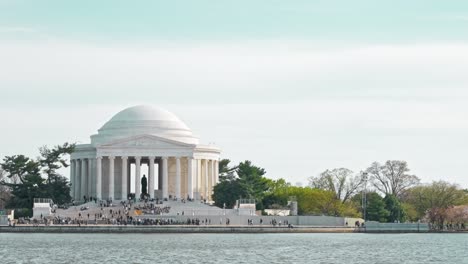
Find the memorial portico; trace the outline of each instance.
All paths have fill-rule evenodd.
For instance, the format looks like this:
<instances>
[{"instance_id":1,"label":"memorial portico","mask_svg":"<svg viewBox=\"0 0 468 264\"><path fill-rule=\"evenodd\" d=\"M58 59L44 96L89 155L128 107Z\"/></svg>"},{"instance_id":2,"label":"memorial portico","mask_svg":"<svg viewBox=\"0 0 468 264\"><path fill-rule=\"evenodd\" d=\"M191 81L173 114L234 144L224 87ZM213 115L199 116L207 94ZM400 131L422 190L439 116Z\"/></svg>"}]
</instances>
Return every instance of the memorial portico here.
<instances>
[{"instance_id":1,"label":"memorial portico","mask_svg":"<svg viewBox=\"0 0 468 264\"><path fill-rule=\"evenodd\" d=\"M76 200L82 200L84 196L105 199L111 198L115 200L126 199L133 189L136 197L140 197L142 190L141 179L146 176L148 184L148 194L151 198L168 199L172 198L211 199L212 189L220 179L218 173L220 149L212 145L201 145L193 135L191 130L178 118L173 114L165 110L150 106L136 106L124 110L118 113L101 128L96 135L91 135L91 144L83 144L77 145L75 151L71 156L71 170L70 179L72 184L71 195ZM147 175L142 175L142 166L148 167Z\"/></svg>"}]
</instances>

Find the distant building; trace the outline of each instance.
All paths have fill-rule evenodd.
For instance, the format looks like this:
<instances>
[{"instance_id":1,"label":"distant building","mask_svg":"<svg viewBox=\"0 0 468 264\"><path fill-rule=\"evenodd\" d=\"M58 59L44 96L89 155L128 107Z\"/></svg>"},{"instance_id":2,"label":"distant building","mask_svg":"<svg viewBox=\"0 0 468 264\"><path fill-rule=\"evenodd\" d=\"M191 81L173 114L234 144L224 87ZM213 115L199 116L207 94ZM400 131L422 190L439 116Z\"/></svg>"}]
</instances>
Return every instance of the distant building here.
<instances>
[{"instance_id":1,"label":"distant building","mask_svg":"<svg viewBox=\"0 0 468 264\"><path fill-rule=\"evenodd\" d=\"M213 187L219 180L218 172L220 149L216 146L199 144L199 139L193 136L191 130L175 115L163 109L146 105L141 105L128 108L118 113L100 128L97 134L91 136L91 144L79 144L71 155L71 196L76 200L81 200L85 197L95 197L99 199L111 198L115 200L127 199L130 189L131 164L135 165L134 173L135 191L135 196L139 197L142 192L141 179L141 164L147 164L149 169L147 177L148 194L152 198L178 198L203 199L210 200Z\"/></svg>"}]
</instances>

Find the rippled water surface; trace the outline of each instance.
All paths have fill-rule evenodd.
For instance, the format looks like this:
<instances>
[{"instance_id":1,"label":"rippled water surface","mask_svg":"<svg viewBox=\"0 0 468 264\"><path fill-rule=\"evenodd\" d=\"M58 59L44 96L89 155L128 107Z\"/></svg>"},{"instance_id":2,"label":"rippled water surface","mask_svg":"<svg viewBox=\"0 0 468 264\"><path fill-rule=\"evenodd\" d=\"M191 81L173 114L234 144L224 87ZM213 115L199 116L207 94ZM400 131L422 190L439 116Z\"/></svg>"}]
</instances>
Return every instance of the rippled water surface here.
<instances>
[{"instance_id":1,"label":"rippled water surface","mask_svg":"<svg viewBox=\"0 0 468 264\"><path fill-rule=\"evenodd\" d=\"M442 263L449 264L468 263L468 234L301 234L12 234L0 233L0 264L11 263L380 263Z\"/></svg>"}]
</instances>

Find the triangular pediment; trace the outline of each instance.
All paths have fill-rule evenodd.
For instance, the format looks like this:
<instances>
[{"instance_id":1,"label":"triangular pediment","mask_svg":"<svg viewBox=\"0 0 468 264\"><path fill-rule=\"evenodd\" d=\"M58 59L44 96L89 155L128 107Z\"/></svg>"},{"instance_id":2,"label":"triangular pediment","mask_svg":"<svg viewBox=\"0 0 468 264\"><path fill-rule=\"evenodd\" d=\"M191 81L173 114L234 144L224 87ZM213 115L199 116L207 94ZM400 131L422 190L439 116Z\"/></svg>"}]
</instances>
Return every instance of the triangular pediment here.
<instances>
[{"instance_id":1,"label":"triangular pediment","mask_svg":"<svg viewBox=\"0 0 468 264\"><path fill-rule=\"evenodd\" d=\"M141 135L139 136L135 136L117 140L100 145L100 147L104 148L109 147L113 148L115 147L128 148L132 147L139 148L155 148L164 149L175 148L179 148L196 147L193 145L165 138L152 135Z\"/></svg>"}]
</instances>

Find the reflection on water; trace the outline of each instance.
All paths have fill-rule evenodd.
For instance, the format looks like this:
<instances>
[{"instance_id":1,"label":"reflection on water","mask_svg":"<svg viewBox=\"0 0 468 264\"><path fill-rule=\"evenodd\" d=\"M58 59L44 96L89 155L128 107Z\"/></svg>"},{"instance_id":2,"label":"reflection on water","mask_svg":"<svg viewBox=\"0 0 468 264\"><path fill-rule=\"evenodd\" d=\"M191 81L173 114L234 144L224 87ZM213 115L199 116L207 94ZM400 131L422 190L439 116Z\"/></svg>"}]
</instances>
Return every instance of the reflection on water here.
<instances>
[{"instance_id":1,"label":"reflection on water","mask_svg":"<svg viewBox=\"0 0 468 264\"><path fill-rule=\"evenodd\" d=\"M468 263L468 234L274 234L10 234L0 233L0 263L158 263L323 263L442 263L449 264Z\"/></svg>"}]
</instances>

